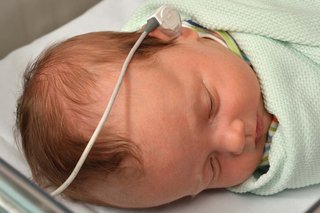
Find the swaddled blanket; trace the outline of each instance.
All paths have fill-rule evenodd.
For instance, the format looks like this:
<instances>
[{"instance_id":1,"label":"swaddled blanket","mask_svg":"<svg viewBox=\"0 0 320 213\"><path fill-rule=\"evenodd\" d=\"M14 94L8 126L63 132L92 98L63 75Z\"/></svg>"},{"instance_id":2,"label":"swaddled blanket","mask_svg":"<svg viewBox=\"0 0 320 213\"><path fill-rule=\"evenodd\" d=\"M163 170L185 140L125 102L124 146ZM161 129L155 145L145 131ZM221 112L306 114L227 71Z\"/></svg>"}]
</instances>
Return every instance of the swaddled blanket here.
<instances>
[{"instance_id":1,"label":"swaddled blanket","mask_svg":"<svg viewBox=\"0 0 320 213\"><path fill-rule=\"evenodd\" d=\"M228 1L222 0L151 0L146 3L132 18L123 30L137 30L145 23L147 18L161 5L165 4L175 6L181 13L183 18L191 19L208 29L229 31L250 60L259 79L267 110L278 118L279 126L273 138L269 157L270 168L267 173L257 178L253 176L238 186L229 189L238 192L251 192L256 194L265 195L276 193L287 188L297 188L320 183L320 23L320 1L264 0L232 0Z\"/></svg>"}]
</instances>

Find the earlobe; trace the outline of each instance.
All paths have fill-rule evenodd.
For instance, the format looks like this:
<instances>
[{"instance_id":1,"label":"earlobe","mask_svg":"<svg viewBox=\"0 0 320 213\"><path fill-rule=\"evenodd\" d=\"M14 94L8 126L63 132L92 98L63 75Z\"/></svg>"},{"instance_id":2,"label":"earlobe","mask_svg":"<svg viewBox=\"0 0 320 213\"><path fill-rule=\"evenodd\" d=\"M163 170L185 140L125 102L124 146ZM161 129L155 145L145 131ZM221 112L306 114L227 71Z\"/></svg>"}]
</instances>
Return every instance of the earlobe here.
<instances>
[{"instance_id":1,"label":"earlobe","mask_svg":"<svg viewBox=\"0 0 320 213\"><path fill-rule=\"evenodd\" d=\"M186 27L182 27L181 34L181 38L191 40L197 40L199 37L198 33L194 30L190 28Z\"/></svg>"},{"instance_id":2,"label":"earlobe","mask_svg":"<svg viewBox=\"0 0 320 213\"><path fill-rule=\"evenodd\" d=\"M157 28L151 32L150 31L149 36L160 39L160 40L167 41L172 40L172 36L169 35L163 31L158 27L159 28Z\"/></svg>"},{"instance_id":3,"label":"earlobe","mask_svg":"<svg viewBox=\"0 0 320 213\"><path fill-rule=\"evenodd\" d=\"M189 39L193 40L194 39L198 39L199 37L198 33L190 28L183 27L182 26L181 31L180 35L176 38L183 39ZM172 40L173 38L164 32L159 28L156 29L149 33L149 36L153 37L166 41Z\"/></svg>"}]
</instances>

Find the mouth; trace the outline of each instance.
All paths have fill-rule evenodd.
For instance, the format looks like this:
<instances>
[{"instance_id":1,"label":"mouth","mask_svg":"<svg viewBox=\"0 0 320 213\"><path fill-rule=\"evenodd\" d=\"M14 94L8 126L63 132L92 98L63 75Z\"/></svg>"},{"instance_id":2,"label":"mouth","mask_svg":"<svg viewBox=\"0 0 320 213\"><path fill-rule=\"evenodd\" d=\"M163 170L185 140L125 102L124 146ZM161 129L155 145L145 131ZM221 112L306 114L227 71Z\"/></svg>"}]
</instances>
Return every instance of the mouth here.
<instances>
[{"instance_id":1,"label":"mouth","mask_svg":"<svg viewBox=\"0 0 320 213\"><path fill-rule=\"evenodd\" d=\"M261 116L257 115L256 130L256 138L255 140L256 144L259 142L262 137L264 133L264 126L263 121Z\"/></svg>"}]
</instances>

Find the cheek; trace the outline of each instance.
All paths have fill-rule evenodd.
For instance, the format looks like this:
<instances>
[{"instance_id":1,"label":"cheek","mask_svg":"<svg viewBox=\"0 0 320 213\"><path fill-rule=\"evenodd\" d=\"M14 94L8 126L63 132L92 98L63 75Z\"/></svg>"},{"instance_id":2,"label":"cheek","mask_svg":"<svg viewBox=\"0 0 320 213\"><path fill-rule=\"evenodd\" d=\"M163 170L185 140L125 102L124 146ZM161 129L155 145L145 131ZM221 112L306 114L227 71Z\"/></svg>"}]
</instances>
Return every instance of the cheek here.
<instances>
[{"instance_id":1,"label":"cheek","mask_svg":"<svg viewBox=\"0 0 320 213\"><path fill-rule=\"evenodd\" d=\"M247 90L252 92L256 97L260 98L260 88L259 81L257 77L255 72L247 65L245 65L245 67L243 71L245 74L243 75L244 83L243 83Z\"/></svg>"},{"instance_id":2,"label":"cheek","mask_svg":"<svg viewBox=\"0 0 320 213\"><path fill-rule=\"evenodd\" d=\"M251 81L249 81L251 86L250 86L253 91L255 91L257 97L258 96L260 99L260 92L261 94L259 81L254 71L251 71L250 73L251 79L248 79Z\"/></svg>"},{"instance_id":3,"label":"cheek","mask_svg":"<svg viewBox=\"0 0 320 213\"><path fill-rule=\"evenodd\" d=\"M222 185L219 187L228 187L236 185L241 183L251 176L259 164L262 156L262 152L259 152L261 151L250 154L238 156L234 156L222 157L218 159L220 164L220 169L221 167L219 178L219 183Z\"/></svg>"},{"instance_id":4,"label":"cheek","mask_svg":"<svg viewBox=\"0 0 320 213\"><path fill-rule=\"evenodd\" d=\"M259 85L257 76L253 69L241 59L240 59L236 58L238 59L229 67L229 77L230 79L234 79L235 82L233 83L241 85L244 87L246 87L249 89L259 90Z\"/></svg>"},{"instance_id":5,"label":"cheek","mask_svg":"<svg viewBox=\"0 0 320 213\"><path fill-rule=\"evenodd\" d=\"M254 103L258 101L260 96L260 89L259 82L254 72L250 67L245 64L236 63L240 65L234 65L230 67L224 67L223 70L217 70L218 74L211 78L216 80L211 84L215 85L220 96L225 97L229 100L231 100L235 98L239 98L238 102L239 101L246 101L250 102L254 101Z\"/></svg>"},{"instance_id":6,"label":"cheek","mask_svg":"<svg viewBox=\"0 0 320 213\"><path fill-rule=\"evenodd\" d=\"M239 73L244 73L238 77L242 79L243 79L244 86L245 86L249 89L256 91L260 90L259 83L258 79L255 73L249 66L245 65L243 69L244 70L239 71Z\"/></svg>"},{"instance_id":7,"label":"cheek","mask_svg":"<svg viewBox=\"0 0 320 213\"><path fill-rule=\"evenodd\" d=\"M253 112L256 111L260 101L261 92L258 80L253 71L249 70L245 70L247 71L242 75L238 75L238 77L237 78L233 78L233 80L228 86L229 90L224 92L227 92L226 96L230 99L228 100L234 100L234 102L230 102L237 105L236 107L242 108L240 107L242 106L246 108L243 109L244 111L248 110Z\"/></svg>"}]
</instances>

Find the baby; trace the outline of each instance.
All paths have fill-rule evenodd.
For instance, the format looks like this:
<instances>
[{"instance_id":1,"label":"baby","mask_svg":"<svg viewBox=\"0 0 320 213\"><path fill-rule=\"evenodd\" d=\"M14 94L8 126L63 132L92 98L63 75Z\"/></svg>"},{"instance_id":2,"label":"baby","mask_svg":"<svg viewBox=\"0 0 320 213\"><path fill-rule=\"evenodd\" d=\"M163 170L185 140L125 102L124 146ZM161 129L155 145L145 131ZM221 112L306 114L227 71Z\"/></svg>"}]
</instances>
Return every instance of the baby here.
<instances>
[{"instance_id":1,"label":"baby","mask_svg":"<svg viewBox=\"0 0 320 213\"><path fill-rule=\"evenodd\" d=\"M161 205L185 196L193 196L206 189L233 187L234 191L243 192L257 189L256 194L270 194L292 186L283 186L266 193L260 191L261 181L274 180L273 175L276 169L284 170L283 161L275 155L270 161L270 169L268 161L261 164L261 160L268 157L268 143L273 144L272 136L278 124L277 117L280 122L276 133L288 137L282 129L282 121L287 124L280 111L278 116L272 104L268 112L264 106L264 98L258 82L264 75L257 76L254 64L239 47L233 37L225 31L209 31L190 20L179 37L172 39L158 29L152 31L139 48L130 64L109 118L82 168L76 178L64 193L74 199L97 204L124 207L147 207ZM134 43L139 38L139 33L96 32L77 36L50 47L27 69L23 94L18 101L17 124L21 134L23 149L35 179L40 185L57 187L68 177L83 151L103 112L119 74L123 61ZM275 142L276 147L291 162L284 150ZM298 187L302 186L299 181L294 180ZM267 81L262 88L268 88ZM253 181L258 184L251 188ZM317 183L313 179L309 184ZM247 185L250 189L244 189Z\"/></svg>"}]
</instances>

